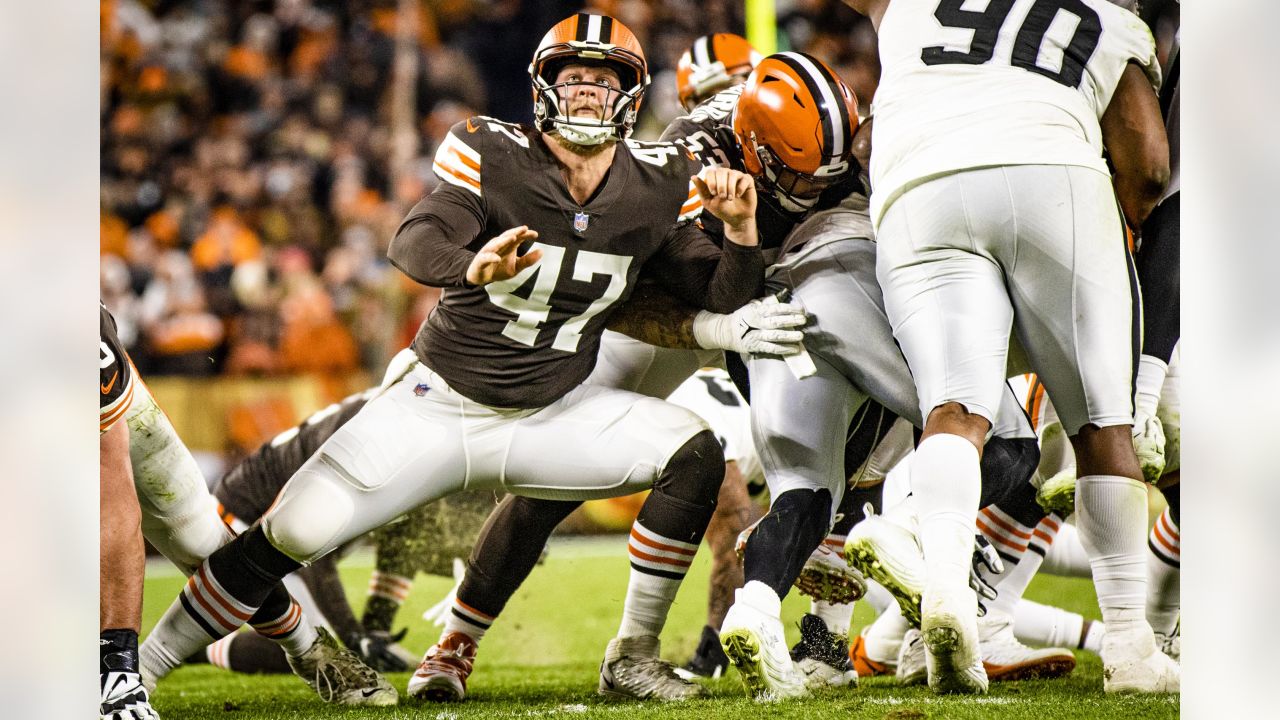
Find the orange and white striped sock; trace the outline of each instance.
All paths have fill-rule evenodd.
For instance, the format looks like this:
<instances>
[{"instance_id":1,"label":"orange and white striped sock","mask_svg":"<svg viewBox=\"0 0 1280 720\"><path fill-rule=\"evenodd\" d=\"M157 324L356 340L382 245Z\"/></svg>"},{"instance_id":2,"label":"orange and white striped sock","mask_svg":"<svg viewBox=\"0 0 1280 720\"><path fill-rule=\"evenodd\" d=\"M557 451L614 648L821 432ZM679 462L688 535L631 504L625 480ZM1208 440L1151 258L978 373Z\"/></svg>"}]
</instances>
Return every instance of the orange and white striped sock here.
<instances>
[{"instance_id":1,"label":"orange and white striped sock","mask_svg":"<svg viewBox=\"0 0 1280 720\"><path fill-rule=\"evenodd\" d=\"M368 591L368 596L382 598L398 605L403 603L407 598L412 588L413 582L411 578L378 570L374 570L370 580Z\"/></svg>"},{"instance_id":2,"label":"orange and white striped sock","mask_svg":"<svg viewBox=\"0 0 1280 720\"><path fill-rule=\"evenodd\" d=\"M669 609L697 551L697 543L682 542L653 532L637 520L632 527L628 548L631 570L619 637L657 636L665 624Z\"/></svg>"},{"instance_id":3,"label":"orange and white striped sock","mask_svg":"<svg viewBox=\"0 0 1280 720\"><path fill-rule=\"evenodd\" d=\"M1148 537L1148 591L1146 612L1147 620L1155 631L1170 635L1177 626L1180 610L1180 530L1170 511L1167 507L1157 520Z\"/></svg>"}]
</instances>

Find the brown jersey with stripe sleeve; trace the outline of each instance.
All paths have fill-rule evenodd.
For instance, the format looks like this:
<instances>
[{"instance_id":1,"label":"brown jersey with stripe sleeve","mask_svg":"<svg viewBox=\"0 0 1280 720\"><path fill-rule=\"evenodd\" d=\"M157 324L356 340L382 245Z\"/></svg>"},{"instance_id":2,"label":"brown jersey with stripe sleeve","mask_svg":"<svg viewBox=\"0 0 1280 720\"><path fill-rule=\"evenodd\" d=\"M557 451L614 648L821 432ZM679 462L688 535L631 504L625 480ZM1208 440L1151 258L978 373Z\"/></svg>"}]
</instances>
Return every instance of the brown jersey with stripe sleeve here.
<instances>
[{"instance_id":1,"label":"brown jersey with stripe sleeve","mask_svg":"<svg viewBox=\"0 0 1280 720\"><path fill-rule=\"evenodd\" d=\"M100 432L105 432L125 414L131 402L134 390L135 372L128 356L118 338L114 319L100 302Z\"/></svg>"},{"instance_id":2,"label":"brown jersey with stripe sleeve","mask_svg":"<svg viewBox=\"0 0 1280 720\"><path fill-rule=\"evenodd\" d=\"M443 183L411 211L398 230L389 254L393 264L421 283L445 288L438 306L420 329L413 345L420 359L464 396L493 407L532 408L548 405L585 380L594 366L600 337L610 314L631 294L641 269L687 303L718 312L730 312L754 297L762 282L763 264L759 250L726 243L721 250L694 221L702 207L690 180L701 166L683 147L670 143L621 142L617 145L611 167L596 192L581 205L569 194L558 162L545 143L554 139L530 128L477 116L455 126L439 147L433 167ZM466 286L465 273L476 251L503 231L525 224L540 236L520 250L541 249L542 260L511 279L477 287Z\"/></svg>"}]
</instances>

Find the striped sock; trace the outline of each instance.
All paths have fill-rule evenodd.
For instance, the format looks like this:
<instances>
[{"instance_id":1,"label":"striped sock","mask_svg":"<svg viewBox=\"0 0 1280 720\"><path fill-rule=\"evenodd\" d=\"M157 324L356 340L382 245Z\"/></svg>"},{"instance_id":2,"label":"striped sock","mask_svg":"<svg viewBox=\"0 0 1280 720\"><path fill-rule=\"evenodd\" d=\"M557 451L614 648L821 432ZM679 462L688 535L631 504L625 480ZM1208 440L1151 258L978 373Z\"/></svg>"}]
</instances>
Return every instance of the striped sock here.
<instances>
[{"instance_id":1,"label":"striped sock","mask_svg":"<svg viewBox=\"0 0 1280 720\"><path fill-rule=\"evenodd\" d=\"M273 617L263 618L264 612L260 611L249 622L257 632L280 645L286 654L297 657L310 648L318 636L314 627L305 618L304 612L298 602L290 598L288 604L284 610Z\"/></svg>"},{"instance_id":2,"label":"striped sock","mask_svg":"<svg viewBox=\"0 0 1280 720\"><path fill-rule=\"evenodd\" d=\"M206 649L206 656L209 663L214 666L227 670L232 670L230 655L231 646L236 637L235 632L209 645Z\"/></svg>"},{"instance_id":3,"label":"striped sock","mask_svg":"<svg viewBox=\"0 0 1280 720\"><path fill-rule=\"evenodd\" d=\"M648 529L638 519L632 526L628 547L631 569L627 593L618 637L653 636L659 635L665 623L669 609L697 551L698 544L679 541L659 534Z\"/></svg>"},{"instance_id":4,"label":"striped sock","mask_svg":"<svg viewBox=\"0 0 1280 720\"><path fill-rule=\"evenodd\" d=\"M375 570L370 579L368 591L369 597L379 597L390 601L398 605L403 603L407 599L413 584L413 579L399 575Z\"/></svg>"},{"instance_id":5,"label":"striped sock","mask_svg":"<svg viewBox=\"0 0 1280 720\"><path fill-rule=\"evenodd\" d=\"M457 631L466 634L477 644L481 640L496 618L480 611L470 605L455 597L450 612L446 615L441 637L441 641L446 636Z\"/></svg>"},{"instance_id":6,"label":"striped sock","mask_svg":"<svg viewBox=\"0 0 1280 720\"><path fill-rule=\"evenodd\" d=\"M1157 520L1149 535L1148 542L1149 552L1147 562L1149 587L1147 599L1146 616L1155 631L1171 635L1177 625L1180 611L1180 530L1167 507Z\"/></svg>"}]
</instances>

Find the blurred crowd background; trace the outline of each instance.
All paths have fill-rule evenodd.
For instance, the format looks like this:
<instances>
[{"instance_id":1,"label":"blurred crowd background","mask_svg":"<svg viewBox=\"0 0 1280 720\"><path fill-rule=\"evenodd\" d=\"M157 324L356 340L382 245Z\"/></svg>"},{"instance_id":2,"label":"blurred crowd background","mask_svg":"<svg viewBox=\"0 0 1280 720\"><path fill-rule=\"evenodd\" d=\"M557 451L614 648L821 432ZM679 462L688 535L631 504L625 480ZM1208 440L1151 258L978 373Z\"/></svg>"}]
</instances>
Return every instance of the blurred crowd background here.
<instances>
[{"instance_id":1,"label":"blurred crowd background","mask_svg":"<svg viewBox=\"0 0 1280 720\"><path fill-rule=\"evenodd\" d=\"M524 123L533 119L527 66L540 37L557 21L582 8L617 16L637 34L646 52L653 81L635 137L652 140L677 113L674 72L678 57L699 34L746 31L742 0L623 0L592 2L481 0L101 0L101 297L117 320L121 338L144 376L312 377L338 379L327 396L351 390L344 378L376 376L393 353L406 346L438 295L404 278L384 257L401 217L437 182L430 170L433 150L452 124L475 113ZM804 50L832 64L856 92L866 112L879 74L875 35L867 21L836 0L776 0L778 48ZM1177 4L1170 1L1149 3L1145 12L1165 49L1177 22ZM286 409L241 440L253 444L294 413Z\"/></svg>"}]
</instances>

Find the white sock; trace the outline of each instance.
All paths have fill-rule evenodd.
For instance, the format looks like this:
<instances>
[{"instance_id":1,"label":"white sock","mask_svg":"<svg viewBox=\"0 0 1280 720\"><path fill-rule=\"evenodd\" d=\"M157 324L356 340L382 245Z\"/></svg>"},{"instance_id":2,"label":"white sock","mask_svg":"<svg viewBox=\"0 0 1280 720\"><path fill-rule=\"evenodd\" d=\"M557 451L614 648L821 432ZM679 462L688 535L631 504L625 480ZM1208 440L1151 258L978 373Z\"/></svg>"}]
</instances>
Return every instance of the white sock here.
<instances>
[{"instance_id":1,"label":"white sock","mask_svg":"<svg viewBox=\"0 0 1280 720\"><path fill-rule=\"evenodd\" d=\"M261 623L252 624L254 629L280 646L288 656L299 657L312 646L318 637L317 632L297 601L293 600L286 611L278 618Z\"/></svg>"},{"instance_id":2,"label":"white sock","mask_svg":"<svg viewBox=\"0 0 1280 720\"><path fill-rule=\"evenodd\" d=\"M1091 578L1092 572L1089 557L1082 544L1075 525L1062 522L1058 532L1049 548L1041 567L1042 571L1048 574L1066 577L1078 577Z\"/></svg>"},{"instance_id":3,"label":"white sock","mask_svg":"<svg viewBox=\"0 0 1280 720\"><path fill-rule=\"evenodd\" d=\"M697 550L697 545L665 537L643 526L638 519L633 525L628 547L631 570L618 637L659 636L664 626L672 603Z\"/></svg>"},{"instance_id":4,"label":"white sock","mask_svg":"<svg viewBox=\"0 0 1280 720\"><path fill-rule=\"evenodd\" d=\"M144 677L158 681L165 677L188 657L209 645L214 639L186 612L181 604L175 601L170 606L139 648L139 658L140 668Z\"/></svg>"},{"instance_id":5,"label":"white sock","mask_svg":"<svg viewBox=\"0 0 1280 720\"><path fill-rule=\"evenodd\" d=\"M834 604L823 601L816 600L811 602L811 612L823 620L829 630L837 634L848 636L855 603Z\"/></svg>"},{"instance_id":6,"label":"white sock","mask_svg":"<svg viewBox=\"0 0 1280 720\"><path fill-rule=\"evenodd\" d=\"M877 615L884 614L888 609L897 605L896 601L891 594L878 583L873 580L868 579L867 584L867 591L862 599L870 605Z\"/></svg>"},{"instance_id":7,"label":"white sock","mask_svg":"<svg viewBox=\"0 0 1280 720\"><path fill-rule=\"evenodd\" d=\"M496 618L479 611L461 602L455 596L450 609L446 614L440 639L442 642L446 635L456 632L463 633L472 639L477 646Z\"/></svg>"},{"instance_id":8,"label":"white sock","mask_svg":"<svg viewBox=\"0 0 1280 720\"><path fill-rule=\"evenodd\" d=\"M1147 588L1146 550L1147 492L1146 485L1140 481L1120 476L1095 475L1079 478L1076 496L1077 525L1082 543L1089 555L1100 609L1110 632L1130 627L1137 623L1144 625Z\"/></svg>"},{"instance_id":9,"label":"white sock","mask_svg":"<svg viewBox=\"0 0 1280 720\"><path fill-rule=\"evenodd\" d=\"M229 656L231 646L235 639L239 633L233 633L209 645L206 649L206 657L209 663L213 666L228 670L232 670Z\"/></svg>"},{"instance_id":10,"label":"white sock","mask_svg":"<svg viewBox=\"0 0 1280 720\"><path fill-rule=\"evenodd\" d=\"M1023 599L1014 606L1014 631L1017 639L1029 645L1044 647L1086 648L1089 621L1080 615L1060 608L1041 604L1030 600ZM1102 623L1092 623L1100 627ZM1091 650L1096 653L1098 648Z\"/></svg>"},{"instance_id":11,"label":"white sock","mask_svg":"<svg viewBox=\"0 0 1280 720\"><path fill-rule=\"evenodd\" d=\"M1150 533L1148 544L1147 567L1149 584L1146 608L1146 618L1156 632L1171 634L1177 625L1180 611L1180 537L1179 530L1167 507L1156 522Z\"/></svg>"},{"instance_id":12,"label":"white sock","mask_svg":"<svg viewBox=\"0 0 1280 720\"><path fill-rule=\"evenodd\" d=\"M941 434L931 436L920 443L913 458L910 478L912 494L919 520L919 535L930 585L937 583L943 587L967 587L973 549L981 482L978 450L969 441L957 435Z\"/></svg>"},{"instance_id":13,"label":"white sock","mask_svg":"<svg viewBox=\"0 0 1280 720\"><path fill-rule=\"evenodd\" d=\"M1143 354L1140 357L1137 375L1135 379L1136 393L1135 416L1150 417L1155 416L1168 370L1168 365L1162 360L1153 356Z\"/></svg>"},{"instance_id":14,"label":"white sock","mask_svg":"<svg viewBox=\"0 0 1280 720\"><path fill-rule=\"evenodd\" d=\"M892 665L896 663L903 636L910 627L909 623L902 615L897 603L893 602L877 619L862 632L867 657L879 663Z\"/></svg>"},{"instance_id":15,"label":"white sock","mask_svg":"<svg viewBox=\"0 0 1280 720\"><path fill-rule=\"evenodd\" d=\"M763 613L776 617L780 617L781 609L781 599L768 585L760 581L754 580L748 582L735 592L735 603L742 603Z\"/></svg>"}]
</instances>

